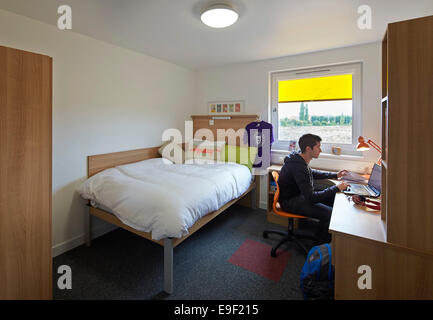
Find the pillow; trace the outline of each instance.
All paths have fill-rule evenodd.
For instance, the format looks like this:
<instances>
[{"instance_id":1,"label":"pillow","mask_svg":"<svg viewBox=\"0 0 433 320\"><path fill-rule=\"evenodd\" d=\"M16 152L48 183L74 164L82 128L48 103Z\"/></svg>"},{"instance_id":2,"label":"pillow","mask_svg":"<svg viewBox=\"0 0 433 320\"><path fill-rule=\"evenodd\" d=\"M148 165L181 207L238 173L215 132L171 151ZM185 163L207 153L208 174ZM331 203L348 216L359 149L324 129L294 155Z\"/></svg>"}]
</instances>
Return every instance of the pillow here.
<instances>
[{"instance_id":1,"label":"pillow","mask_svg":"<svg viewBox=\"0 0 433 320\"><path fill-rule=\"evenodd\" d=\"M161 156L163 159L165 163L169 164L178 163L176 164L181 164L183 163L184 153L181 146L180 146L176 144L171 140L169 140L164 142L158 150L158 152Z\"/></svg>"},{"instance_id":2,"label":"pillow","mask_svg":"<svg viewBox=\"0 0 433 320\"><path fill-rule=\"evenodd\" d=\"M226 145L224 149L221 160L228 162L233 162L247 166L251 171L257 155L258 151L258 147L246 147L240 146Z\"/></svg>"},{"instance_id":3,"label":"pillow","mask_svg":"<svg viewBox=\"0 0 433 320\"><path fill-rule=\"evenodd\" d=\"M218 141L198 140L192 139L188 144L186 155L186 159L185 163L190 164L192 163L197 164L205 164L214 163L221 159L221 154L224 150L225 141Z\"/></svg>"}]
</instances>

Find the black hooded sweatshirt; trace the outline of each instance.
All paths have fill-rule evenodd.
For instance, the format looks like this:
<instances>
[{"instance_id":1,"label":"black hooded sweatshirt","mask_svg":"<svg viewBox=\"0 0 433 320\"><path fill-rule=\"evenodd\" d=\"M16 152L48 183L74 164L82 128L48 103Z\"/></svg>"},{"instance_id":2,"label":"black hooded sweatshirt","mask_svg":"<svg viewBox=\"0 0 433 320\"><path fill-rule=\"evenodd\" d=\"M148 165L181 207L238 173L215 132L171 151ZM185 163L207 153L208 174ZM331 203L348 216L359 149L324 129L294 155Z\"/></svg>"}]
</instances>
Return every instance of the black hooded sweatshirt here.
<instances>
[{"instance_id":1,"label":"black hooded sweatshirt","mask_svg":"<svg viewBox=\"0 0 433 320\"><path fill-rule=\"evenodd\" d=\"M280 202L284 200L288 200L297 196L302 195L308 203L318 203L324 201L339 191L338 186L333 186L320 191L314 191L313 179L337 179L337 173L326 172L312 169L297 152L293 152L284 159L284 164L280 172L279 179L280 194L279 198Z\"/></svg>"}]
</instances>

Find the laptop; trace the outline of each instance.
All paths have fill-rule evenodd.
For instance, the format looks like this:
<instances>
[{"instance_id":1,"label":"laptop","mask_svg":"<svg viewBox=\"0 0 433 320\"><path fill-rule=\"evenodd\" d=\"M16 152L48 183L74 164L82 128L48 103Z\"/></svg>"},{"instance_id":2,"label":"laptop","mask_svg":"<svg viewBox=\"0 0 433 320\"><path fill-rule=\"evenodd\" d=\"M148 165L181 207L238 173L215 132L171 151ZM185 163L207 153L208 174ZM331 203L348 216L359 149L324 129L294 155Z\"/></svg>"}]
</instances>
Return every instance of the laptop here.
<instances>
[{"instance_id":1,"label":"laptop","mask_svg":"<svg viewBox=\"0 0 433 320\"><path fill-rule=\"evenodd\" d=\"M374 164L369 180L367 185L355 183L351 183L347 189L343 191L345 194L352 195L357 195L373 197L379 197L381 192L381 166Z\"/></svg>"}]
</instances>

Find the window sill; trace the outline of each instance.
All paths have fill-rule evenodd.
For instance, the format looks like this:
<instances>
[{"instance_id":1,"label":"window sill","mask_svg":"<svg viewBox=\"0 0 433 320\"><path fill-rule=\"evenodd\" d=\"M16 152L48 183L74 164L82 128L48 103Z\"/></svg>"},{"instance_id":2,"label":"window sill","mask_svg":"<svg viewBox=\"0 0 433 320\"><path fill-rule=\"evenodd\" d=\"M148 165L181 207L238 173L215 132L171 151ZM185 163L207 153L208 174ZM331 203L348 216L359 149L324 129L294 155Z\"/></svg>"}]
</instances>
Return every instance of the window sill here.
<instances>
[{"instance_id":1,"label":"window sill","mask_svg":"<svg viewBox=\"0 0 433 320\"><path fill-rule=\"evenodd\" d=\"M363 156L345 155L335 155L331 154L321 153L318 159L313 159L310 165L317 169L329 170L334 171L338 171L342 169L345 169L362 174L369 173L372 167L372 163ZM272 150L271 157L271 164L283 164L285 158L289 153L288 151L280 150Z\"/></svg>"},{"instance_id":2,"label":"window sill","mask_svg":"<svg viewBox=\"0 0 433 320\"><path fill-rule=\"evenodd\" d=\"M341 155L337 155L326 153L321 153L319 157L319 159L325 159L340 160L359 161L364 161L366 160L364 156L348 155L343 154ZM283 150L272 150L272 155L280 156L287 156L290 152Z\"/></svg>"}]
</instances>

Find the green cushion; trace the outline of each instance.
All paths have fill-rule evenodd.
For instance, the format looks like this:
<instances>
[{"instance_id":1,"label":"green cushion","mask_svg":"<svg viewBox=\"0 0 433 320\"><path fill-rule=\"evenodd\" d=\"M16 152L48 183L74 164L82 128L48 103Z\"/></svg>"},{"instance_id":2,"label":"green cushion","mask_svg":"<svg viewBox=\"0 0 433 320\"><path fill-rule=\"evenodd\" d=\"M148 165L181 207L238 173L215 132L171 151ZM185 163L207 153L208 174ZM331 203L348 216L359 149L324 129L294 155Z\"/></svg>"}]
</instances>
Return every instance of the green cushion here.
<instances>
[{"instance_id":1,"label":"green cushion","mask_svg":"<svg viewBox=\"0 0 433 320\"><path fill-rule=\"evenodd\" d=\"M256 147L246 147L229 145L225 145L224 151L221 155L221 160L228 162L233 162L247 166L251 170L256 158L258 150Z\"/></svg>"}]
</instances>

